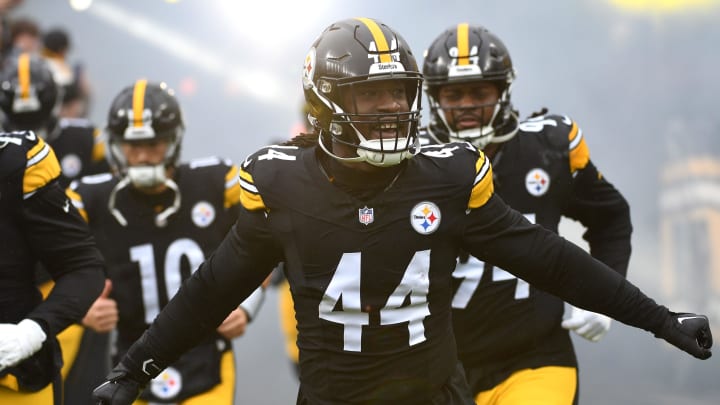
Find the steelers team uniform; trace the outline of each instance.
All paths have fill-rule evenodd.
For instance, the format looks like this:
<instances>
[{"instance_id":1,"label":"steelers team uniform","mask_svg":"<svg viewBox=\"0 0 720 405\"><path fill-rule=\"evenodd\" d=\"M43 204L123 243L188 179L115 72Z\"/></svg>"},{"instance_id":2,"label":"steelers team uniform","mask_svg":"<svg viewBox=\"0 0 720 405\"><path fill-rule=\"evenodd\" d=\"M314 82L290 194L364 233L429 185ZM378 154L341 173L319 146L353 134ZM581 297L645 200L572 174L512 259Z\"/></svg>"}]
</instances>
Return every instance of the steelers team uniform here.
<instances>
[{"instance_id":1,"label":"steelers team uniform","mask_svg":"<svg viewBox=\"0 0 720 405\"><path fill-rule=\"evenodd\" d=\"M631 251L630 241L632 229L628 204L621 194L599 173L589 158L589 150L582 133L576 122L565 116L543 115L522 122L516 135L500 147L493 160L495 192L509 205L524 215L527 219L557 233L561 216L577 220L587 228L584 238L588 242L593 256L625 277ZM577 361L568 331L561 327L564 305L562 300L510 274L504 269L471 257L462 257L454 273L453 320L459 355L474 393L490 390L520 370L552 366L571 367L571 379L576 380ZM577 391L566 385L570 399Z\"/></svg>"},{"instance_id":2,"label":"steelers team uniform","mask_svg":"<svg viewBox=\"0 0 720 405\"><path fill-rule=\"evenodd\" d=\"M0 323L16 323L26 318L36 321L48 336L40 351L16 366L0 371L0 403L32 405L53 403L53 388L51 382L57 383L62 362L60 350L55 336L70 325L80 320L102 289L104 277L103 260L85 223L76 209L72 207L59 184L60 167L53 151L46 142L29 131L0 134L0 236ZM42 262L56 284L45 301L37 288L34 270L37 262ZM55 403L59 404L62 390L58 388L55 393Z\"/></svg>"},{"instance_id":3,"label":"steelers team uniform","mask_svg":"<svg viewBox=\"0 0 720 405\"><path fill-rule=\"evenodd\" d=\"M102 376L106 374L110 367L109 362L96 359L99 353L108 351L109 333L99 334L78 324L69 326L58 338L63 351L63 364L62 374L65 381L64 396L66 402L76 404L88 403L91 392L91 388L102 382ZM89 120L82 118L61 118L52 125L53 129L48 135L47 140L55 152L61 168L59 183L64 190L72 181L86 175L109 172L109 166L105 158L105 147L101 137L101 133ZM38 277L41 291L45 294L50 291L53 285L46 273L40 267Z\"/></svg>"},{"instance_id":4,"label":"steelers team uniform","mask_svg":"<svg viewBox=\"0 0 720 405\"><path fill-rule=\"evenodd\" d=\"M71 181L87 175L109 172L110 168L105 158L105 145L101 138L101 133L89 120L82 118L61 118L53 130L48 136L48 142L54 149L62 170L60 182L63 187L67 187Z\"/></svg>"},{"instance_id":5,"label":"steelers team uniform","mask_svg":"<svg viewBox=\"0 0 720 405\"><path fill-rule=\"evenodd\" d=\"M318 160L331 160L319 148L267 147L248 157L241 167L242 208L237 222L215 253L195 272L120 363L129 370L160 370L212 329L267 276L281 259L293 293L299 334L300 364L299 404L470 404L474 403L457 360L451 316L452 275L460 248L513 271L519 276L584 308L607 313L623 322L657 332L669 313L620 276L589 257L578 247L529 222L494 195L490 162L470 144L457 143L424 147L422 153L389 170L397 175L382 192L360 199L342 190L337 171L328 177ZM356 189L376 181L374 173L361 173Z\"/></svg>"},{"instance_id":6,"label":"steelers team uniform","mask_svg":"<svg viewBox=\"0 0 720 405\"><path fill-rule=\"evenodd\" d=\"M68 194L81 213L88 221L108 265L108 274L113 284L111 297L116 300L119 314L117 345L117 356L122 356L128 348L143 332L181 284L199 264L213 252L237 218L240 189L237 179L238 167L216 157L195 160L177 167L173 178L180 190L181 200L179 211L168 218L167 226L160 228L154 224L156 215L174 201L175 193L169 190L157 195L144 194L130 186L120 190L117 194L115 204L127 221L127 226L121 225L108 208L109 195L120 179L108 173L85 177L71 184ZM215 332L169 367L141 396L145 401L176 402L212 389L232 390L234 386L234 368L230 343Z\"/></svg>"}]
</instances>

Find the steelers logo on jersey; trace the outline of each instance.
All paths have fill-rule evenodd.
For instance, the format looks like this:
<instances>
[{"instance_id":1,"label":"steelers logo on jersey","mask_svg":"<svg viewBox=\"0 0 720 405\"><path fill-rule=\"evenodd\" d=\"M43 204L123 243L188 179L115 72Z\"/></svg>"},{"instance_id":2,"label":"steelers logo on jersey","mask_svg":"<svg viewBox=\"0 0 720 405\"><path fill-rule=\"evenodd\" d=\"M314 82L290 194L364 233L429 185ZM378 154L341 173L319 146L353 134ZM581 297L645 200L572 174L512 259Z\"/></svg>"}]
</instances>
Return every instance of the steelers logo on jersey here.
<instances>
[{"instance_id":1,"label":"steelers logo on jersey","mask_svg":"<svg viewBox=\"0 0 720 405\"><path fill-rule=\"evenodd\" d=\"M82 161L77 155L73 154L68 154L62 158L61 162L60 162L63 174L69 178L73 178L79 175L82 169Z\"/></svg>"},{"instance_id":2,"label":"steelers logo on jersey","mask_svg":"<svg viewBox=\"0 0 720 405\"><path fill-rule=\"evenodd\" d=\"M526 176L525 180L525 184L527 189L530 194L536 197L539 197L543 195L548 191L550 184L550 177L547 172L540 168L534 168L529 171Z\"/></svg>"},{"instance_id":3,"label":"steelers logo on jersey","mask_svg":"<svg viewBox=\"0 0 720 405\"><path fill-rule=\"evenodd\" d=\"M431 202L424 201L416 205L411 211L410 218L410 222L415 231L423 235L428 235L437 230L441 221L441 214L438 206Z\"/></svg>"},{"instance_id":4,"label":"steelers logo on jersey","mask_svg":"<svg viewBox=\"0 0 720 405\"><path fill-rule=\"evenodd\" d=\"M180 391L182 387L182 376L177 370L172 367L168 367L151 381L150 390L155 396L161 399L168 399L177 395Z\"/></svg>"},{"instance_id":5,"label":"steelers logo on jersey","mask_svg":"<svg viewBox=\"0 0 720 405\"><path fill-rule=\"evenodd\" d=\"M195 204L191 212L192 220L195 225L201 228L207 227L215 220L216 214L214 207L208 202L204 201L201 201Z\"/></svg>"}]
</instances>

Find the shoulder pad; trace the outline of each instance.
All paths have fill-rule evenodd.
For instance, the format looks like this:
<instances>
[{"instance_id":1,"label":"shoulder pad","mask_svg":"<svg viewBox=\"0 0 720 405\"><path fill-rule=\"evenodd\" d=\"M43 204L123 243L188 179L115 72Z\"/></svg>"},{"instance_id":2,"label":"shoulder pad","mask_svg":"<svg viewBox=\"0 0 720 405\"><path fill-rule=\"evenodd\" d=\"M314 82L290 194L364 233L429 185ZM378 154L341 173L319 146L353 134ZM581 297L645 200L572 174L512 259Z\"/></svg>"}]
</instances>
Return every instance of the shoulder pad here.
<instances>
[{"instance_id":1,"label":"shoulder pad","mask_svg":"<svg viewBox=\"0 0 720 405\"><path fill-rule=\"evenodd\" d=\"M83 118L61 118L58 123L59 127L64 128L70 127L91 128L95 127L89 119Z\"/></svg>"},{"instance_id":2,"label":"shoulder pad","mask_svg":"<svg viewBox=\"0 0 720 405\"><path fill-rule=\"evenodd\" d=\"M83 184L90 184L88 185L105 183L110 181L115 177L110 173L103 173L99 174L85 176L78 180L72 182L71 187L79 182Z\"/></svg>"},{"instance_id":3,"label":"shoulder pad","mask_svg":"<svg viewBox=\"0 0 720 405\"><path fill-rule=\"evenodd\" d=\"M191 170L201 168L214 166L218 166L225 163L226 161L216 156L208 156L210 157L205 157L193 159L189 161L187 165Z\"/></svg>"},{"instance_id":4,"label":"shoulder pad","mask_svg":"<svg viewBox=\"0 0 720 405\"><path fill-rule=\"evenodd\" d=\"M0 148L5 149L5 153L11 153L24 154L24 157L16 156L15 160L20 164L24 163L23 190L23 198L28 198L40 189L54 180L59 177L61 171L59 163L53 150L45 141L40 138L32 131L17 131L19 132L0 133Z\"/></svg>"},{"instance_id":5,"label":"shoulder pad","mask_svg":"<svg viewBox=\"0 0 720 405\"><path fill-rule=\"evenodd\" d=\"M289 146L271 145L263 148L248 156L241 164L239 174L239 181L241 189L240 201L245 208L249 210L263 210L267 208L255 184L253 173L264 170L260 168L270 164L275 165L281 165L285 162L296 162L300 158L299 156L303 149L296 146Z\"/></svg>"},{"instance_id":6,"label":"shoulder pad","mask_svg":"<svg viewBox=\"0 0 720 405\"><path fill-rule=\"evenodd\" d=\"M544 115L539 117L530 118L520 123L520 129L523 134L535 134L545 137L551 146L563 152L567 152L569 156L570 170L573 173L585 167L589 161L589 150L585 141L582 130L577 123L567 116L555 115Z\"/></svg>"}]
</instances>

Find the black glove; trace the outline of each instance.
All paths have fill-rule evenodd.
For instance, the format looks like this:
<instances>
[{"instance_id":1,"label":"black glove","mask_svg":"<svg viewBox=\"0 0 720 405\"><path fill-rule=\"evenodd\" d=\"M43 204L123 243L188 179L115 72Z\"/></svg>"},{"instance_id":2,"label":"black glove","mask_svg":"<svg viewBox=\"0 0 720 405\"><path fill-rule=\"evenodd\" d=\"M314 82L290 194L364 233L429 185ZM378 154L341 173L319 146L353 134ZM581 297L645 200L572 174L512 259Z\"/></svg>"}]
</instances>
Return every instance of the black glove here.
<instances>
[{"instance_id":1,"label":"black glove","mask_svg":"<svg viewBox=\"0 0 720 405\"><path fill-rule=\"evenodd\" d=\"M130 373L130 372L121 362L106 376L106 381L94 389L92 396L93 400L98 405L131 405L137 398L144 387L147 383L148 379L142 379L145 381L140 381Z\"/></svg>"},{"instance_id":2,"label":"black glove","mask_svg":"<svg viewBox=\"0 0 720 405\"><path fill-rule=\"evenodd\" d=\"M654 335L663 339L697 358L705 360L711 357L712 337L707 316L690 313L678 313L670 312L670 316L666 320L660 331Z\"/></svg>"}]
</instances>

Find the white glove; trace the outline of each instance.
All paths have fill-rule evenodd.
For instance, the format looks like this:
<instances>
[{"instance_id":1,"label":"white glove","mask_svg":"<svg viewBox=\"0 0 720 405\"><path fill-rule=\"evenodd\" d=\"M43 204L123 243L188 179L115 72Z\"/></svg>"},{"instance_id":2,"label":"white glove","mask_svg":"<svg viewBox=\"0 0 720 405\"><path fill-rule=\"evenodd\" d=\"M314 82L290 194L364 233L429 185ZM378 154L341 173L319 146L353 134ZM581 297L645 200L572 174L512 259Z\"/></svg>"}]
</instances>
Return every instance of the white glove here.
<instances>
[{"instance_id":1,"label":"white glove","mask_svg":"<svg viewBox=\"0 0 720 405\"><path fill-rule=\"evenodd\" d=\"M584 310L573 306L571 306L572 311L570 317L562 322L561 326L566 329L573 331L584 338L593 342L597 342L609 331L612 319L602 314Z\"/></svg>"},{"instance_id":2,"label":"white glove","mask_svg":"<svg viewBox=\"0 0 720 405\"><path fill-rule=\"evenodd\" d=\"M17 324L5 323L0 324L0 371L8 367L13 366L30 357L41 348L43 343L46 339L46 335L42 329L36 322L29 319L25 319Z\"/></svg>"}]
</instances>

